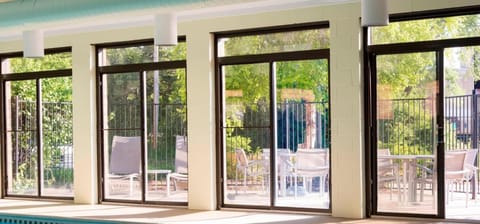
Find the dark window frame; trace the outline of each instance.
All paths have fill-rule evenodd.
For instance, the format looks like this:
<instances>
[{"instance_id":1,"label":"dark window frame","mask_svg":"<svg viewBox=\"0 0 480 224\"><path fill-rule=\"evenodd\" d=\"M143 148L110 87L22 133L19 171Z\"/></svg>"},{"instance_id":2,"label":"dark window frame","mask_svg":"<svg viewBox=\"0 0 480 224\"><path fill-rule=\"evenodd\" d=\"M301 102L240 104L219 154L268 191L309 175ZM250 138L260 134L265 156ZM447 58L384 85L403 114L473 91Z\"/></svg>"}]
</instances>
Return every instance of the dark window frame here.
<instances>
[{"instance_id":1,"label":"dark window frame","mask_svg":"<svg viewBox=\"0 0 480 224\"><path fill-rule=\"evenodd\" d=\"M376 65L375 63L377 55L381 55L422 52L436 52L436 61L439 86L443 87L443 71L444 65L443 58L444 50L448 48L459 47L480 46L480 36L437 40L382 44L368 44L369 34L369 28L362 28L362 34L363 56L364 60L363 65L364 78L365 124L365 165L366 195L367 198L365 206L367 211L367 217L374 215L394 216L428 218L446 219L445 196L443 193L437 193L437 215L409 213L378 212L377 204L376 175L376 124L376 79ZM410 13L401 13L390 15L390 22L410 21L414 20L478 14L480 13L480 6L466 6L462 7L433 10L421 11ZM438 192L444 192L445 188L444 183L444 147L442 142L439 142L439 148L437 156ZM437 106L443 108L443 88L439 90L440 98ZM436 119L443 128L443 109L437 115L442 119ZM441 132L438 137L443 136Z\"/></svg>"},{"instance_id":2,"label":"dark window frame","mask_svg":"<svg viewBox=\"0 0 480 224\"><path fill-rule=\"evenodd\" d=\"M249 54L245 55L218 57L218 43L221 38L268 34L317 29L329 29L329 21L317 22L258 28L218 32L214 34L215 79L215 93L216 141L216 166L217 174L216 179L217 205L217 209L226 208L259 209L269 210L273 209L278 210L292 211L313 212L331 213L332 206L331 195L331 190L329 192L330 201L328 209L322 209L298 207L288 207L275 205L275 193L271 187L270 194L270 202L268 206L243 205L227 204L224 203L224 190L223 186L225 173L226 172L223 168L224 159L223 144L224 140L223 131L223 103L224 97L222 93L223 81L222 66L247 64L262 63L269 63L269 75L271 80L273 73L272 65L276 62L297 61L302 60L323 59L328 61L328 92L330 96L330 48L311 50L304 50L257 54L253 55ZM273 126L276 122L274 110L270 110L270 145L274 145L276 139ZM270 183L274 183L276 176L275 169L276 159L274 153L270 153L270 170L273 171L270 176ZM274 82L270 81L270 108L274 107L272 97L275 96L271 92L276 90L276 86L272 86ZM331 136L331 115L329 115L328 128L328 136ZM330 168L329 180L329 189L331 189L331 169ZM329 109L331 106L330 97L328 103ZM329 161L331 161L331 153L329 153ZM273 187L273 184L268 185Z\"/></svg>"},{"instance_id":3,"label":"dark window frame","mask_svg":"<svg viewBox=\"0 0 480 224\"><path fill-rule=\"evenodd\" d=\"M181 69L185 69L185 75L187 75L187 65L186 60L165 61L133 64L124 64L103 66L99 64L99 54L103 48L135 47L145 45L153 45L153 39L138 40L119 42L94 44L95 49L96 73L96 92L97 136L97 163L98 185L97 190L98 196L97 200L99 204L107 202L134 204L170 205L175 206L188 206L188 198L186 202L158 201L146 200L146 181L145 174L146 167L145 154L147 149L146 132L146 104L145 99L146 89L145 84L146 76L145 72L162 70ZM102 116L104 111L102 106L103 102L102 93L103 87L102 82L103 76L114 75L120 73L128 73L126 72L138 73L141 91L141 115L140 128L132 128L141 132L141 137L142 141L141 146L141 167L142 171L141 180L141 199L127 200L106 198L104 193L105 185L104 143L103 132L108 129L103 128L104 121ZM178 42L186 42L186 36L178 36Z\"/></svg>"},{"instance_id":4,"label":"dark window frame","mask_svg":"<svg viewBox=\"0 0 480 224\"><path fill-rule=\"evenodd\" d=\"M39 97L41 92L40 83L41 79L47 78L64 77L72 77L72 68L68 69L41 71L32 72L12 73L4 74L0 63L0 103L4 106L6 102L5 87L5 83L11 81L35 80L36 83L37 93L36 99L37 103L36 124L38 129L36 142L40 150L37 151L37 158L42 158L43 152L42 140L41 107L37 106L42 102ZM7 136L6 123L7 125L5 108L0 111L0 118L1 116L0 127L2 133L0 137L2 142L1 146L0 155L2 163L2 168L1 177L3 181L1 198L9 197L20 198L26 198L62 200L66 200L73 201L74 196L46 196L42 195L42 185L40 172L43 172L43 161L37 161L37 169L39 172L37 176L37 195L8 194L8 189L6 143ZM72 52L72 47L61 47L59 48L53 48L45 49L44 51L46 55L51 54ZM8 53L0 54L0 62L8 58L18 58L23 57L23 52L12 52Z\"/></svg>"}]
</instances>

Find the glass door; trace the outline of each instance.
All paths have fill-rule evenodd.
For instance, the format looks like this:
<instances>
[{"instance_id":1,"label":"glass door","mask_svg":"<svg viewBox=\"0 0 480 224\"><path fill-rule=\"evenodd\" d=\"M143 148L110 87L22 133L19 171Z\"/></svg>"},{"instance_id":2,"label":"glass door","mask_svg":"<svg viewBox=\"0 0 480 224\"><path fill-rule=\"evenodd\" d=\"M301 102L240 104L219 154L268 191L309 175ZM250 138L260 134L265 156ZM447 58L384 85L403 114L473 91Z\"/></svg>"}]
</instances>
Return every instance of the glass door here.
<instances>
[{"instance_id":1,"label":"glass door","mask_svg":"<svg viewBox=\"0 0 480 224\"><path fill-rule=\"evenodd\" d=\"M265 207L290 207L308 209L322 209L326 210L330 208L330 161L329 106L328 59L307 59L300 60L228 65L221 65L223 78L222 89L222 112L223 122L221 128L223 139L223 180L223 201L226 205Z\"/></svg>"},{"instance_id":2,"label":"glass door","mask_svg":"<svg viewBox=\"0 0 480 224\"><path fill-rule=\"evenodd\" d=\"M222 129L224 140L223 158L224 174L224 203L234 205L245 205L266 206L270 206L270 150L271 135L270 116L270 80L269 63L230 65L221 67L224 75L223 93L224 99L223 105L224 109Z\"/></svg>"},{"instance_id":3,"label":"glass door","mask_svg":"<svg viewBox=\"0 0 480 224\"><path fill-rule=\"evenodd\" d=\"M373 153L374 201L374 208L377 213L397 213L420 214L436 217L439 213L438 202L439 196L438 192L439 180L437 170L439 149L443 147L443 119L437 119L443 116L443 111L437 109L443 104L438 96L443 94L440 89L443 74L439 74L438 57L438 52L430 52L377 55L372 66L374 98L373 112L375 131L373 143L375 149Z\"/></svg>"},{"instance_id":4,"label":"glass door","mask_svg":"<svg viewBox=\"0 0 480 224\"><path fill-rule=\"evenodd\" d=\"M330 165L329 104L328 59L316 59L312 60L280 61L275 63L276 103L276 131L277 141L275 159L276 174L275 183L277 187L275 205L286 207L321 209L330 209Z\"/></svg>"},{"instance_id":5,"label":"glass door","mask_svg":"<svg viewBox=\"0 0 480 224\"><path fill-rule=\"evenodd\" d=\"M480 109L479 105L480 91L480 79L478 76L478 63L480 52L480 46L472 46L470 47L463 47L445 48L444 62L445 77L444 112L445 134L445 200L446 218L480 220L480 214L478 213L480 206L475 200L479 197L478 191L479 187L478 172L478 157Z\"/></svg>"}]
</instances>

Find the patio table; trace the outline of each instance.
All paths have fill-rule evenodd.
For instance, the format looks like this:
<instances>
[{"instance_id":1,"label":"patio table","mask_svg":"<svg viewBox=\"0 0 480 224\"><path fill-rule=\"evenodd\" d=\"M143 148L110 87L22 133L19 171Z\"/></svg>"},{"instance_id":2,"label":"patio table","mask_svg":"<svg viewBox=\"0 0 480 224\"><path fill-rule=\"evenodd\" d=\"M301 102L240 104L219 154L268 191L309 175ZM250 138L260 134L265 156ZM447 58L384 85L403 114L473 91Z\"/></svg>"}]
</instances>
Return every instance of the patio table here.
<instances>
[{"instance_id":1,"label":"patio table","mask_svg":"<svg viewBox=\"0 0 480 224\"><path fill-rule=\"evenodd\" d=\"M403 165L403 176L402 180L403 190L403 198L408 200L406 202L416 202L416 189L415 182L416 170L417 160L434 160L436 156L432 155L378 155L377 158L380 159L386 159L401 160ZM400 190L400 185L399 188Z\"/></svg>"},{"instance_id":2,"label":"patio table","mask_svg":"<svg viewBox=\"0 0 480 224\"><path fill-rule=\"evenodd\" d=\"M163 169L155 169L153 170L148 170L148 174L153 174L154 176L155 186L155 190L157 190L157 178L158 174L166 174L164 175L171 173L171 170Z\"/></svg>"}]
</instances>

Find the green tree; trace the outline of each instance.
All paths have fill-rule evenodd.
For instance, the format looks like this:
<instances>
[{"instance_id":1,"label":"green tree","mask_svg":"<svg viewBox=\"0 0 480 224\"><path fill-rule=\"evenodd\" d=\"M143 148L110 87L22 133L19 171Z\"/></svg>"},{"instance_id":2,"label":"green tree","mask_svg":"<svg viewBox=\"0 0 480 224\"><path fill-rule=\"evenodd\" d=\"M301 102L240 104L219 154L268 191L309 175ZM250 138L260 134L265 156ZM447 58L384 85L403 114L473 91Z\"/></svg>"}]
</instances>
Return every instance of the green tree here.
<instances>
[{"instance_id":1,"label":"green tree","mask_svg":"<svg viewBox=\"0 0 480 224\"><path fill-rule=\"evenodd\" d=\"M436 82L436 63L435 52L427 52L425 53L397 54L381 56L377 56L377 87L379 100L394 99L400 99L413 101L419 99L435 99L438 86ZM377 44L400 43L475 36L480 35L480 30L477 25L479 21L479 15L469 15L463 16L418 20L392 23L385 27L372 28L372 43ZM433 131L431 125L423 127L413 126L414 121L425 120L428 124L432 118L420 117L421 114L430 114L435 112L429 106L416 105L417 110L413 111L411 107L393 107L393 117L388 120L379 119L379 125L384 133L380 133L378 146L388 146L398 152L407 152L415 154L424 150L432 151L433 146L426 143L432 139L418 139L418 137ZM462 48L463 49L446 49L444 58L445 64L445 91L447 95L462 95L470 93L473 83L466 89L459 84L463 76L471 76L478 80L479 48L471 50ZM450 136L455 135L455 131L448 129L446 135ZM389 138L385 139L383 135L389 134ZM456 69L457 68L468 68L468 70ZM387 92L379 90L387 88Z\"/></svg>"},{"instance_id":2,"label":"green tree","mask_svg":"<svg viewBox=\"0 0 480 224\"><path fill-rule=\"evenodd\" d=\"M42 121L43 173L44 179L47 187L54 186L60 186L66 184L72 184L73 180L73 170L59 168L65 148L72 147L72 129L73 125L72 96L72 86L71 77L45 78L40 78L41 96L37 96L36 77L32 73L32 79L21 81L8 81L7 90L12 97L11 112L17 116L12 119L28 121L18 124L23 126L17 127L24 131L13 137L11 144L16 148L15 150L19 157L12 161L12 165L19 167L15 171L17 175L14 184L14 189L21 191L27 190L34 187L35 178L37 174L35 166L37 158L36 152L38 147L32 135L37 131L29 131L29 129L36 129L36 118L37 110L36 103L37 97L41 98L42 104L42 112L41 117ZM47 55L43 58L37 59L13 58L7 59L9 65L7 69L11 73L24 73L68 69L72 67L71 53L60 53L56 54ZM35 161L32 165L31 160Z\"/></svg>"}]
</instances>

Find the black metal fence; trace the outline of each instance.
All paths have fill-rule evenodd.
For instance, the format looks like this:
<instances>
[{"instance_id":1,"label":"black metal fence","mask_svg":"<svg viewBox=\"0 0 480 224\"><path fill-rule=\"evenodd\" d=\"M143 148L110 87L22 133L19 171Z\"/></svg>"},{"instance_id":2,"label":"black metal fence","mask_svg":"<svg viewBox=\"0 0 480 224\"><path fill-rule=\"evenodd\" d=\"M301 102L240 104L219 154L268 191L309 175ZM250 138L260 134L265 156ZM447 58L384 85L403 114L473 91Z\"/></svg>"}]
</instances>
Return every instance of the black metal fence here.
<instances>
[{"instance_id":1,"label":"black metal fence","mask_svg":"<svg viewBox=\"0 0 480 224\"><path fill-rule=\"evenodd\" d=\"M18 97L13 97L7 115L7 149L10 155L9 164L11 173L7 174L12 177L12 190L14 193L34 191L34 183L30 182L35 179L38 174L37 166L38 162L38 139L37 137L39 129L37 119L37 106L36 102L23 100ZM72 133L73 125L73 110L71 102L42 102L41 118L42 138L43 178L45 187L72 185L73 181L73 137Z\"/></svg>"},{"instance_id":2,"label":"black metal fence","mask_svg":"<svg viewBox=\"0 0 480 224\"><path fill-rule=\"evenodd\" d=\"M307 148L330 148L330 126L328 102L283 102L277 104L277 148L284 148L294 152L300 147ZM268 110L258 109L266 107L261 105L227 104L227 110L233 110L226 113L232 113L235 118L228 117L225 119L241 119L239 123L227 121L226 127L224 127L226 150L226 163L227 175L230 183L233 179L236 171L236 167L235 149L241 148L245 150L249 159L256 160L263 159L262 149L270 149L271 129L269 123L270 116Z\"/></svg>"},{"instance_id":3,"label":"black metal fence","mask_svg":"<svg viewBox=\"0 0 480 224\"><path fill-rule=\"evenodd\" d=\"M377 126L378 148L389 148L392 154L433 154L436 129L436 106L432 99L426 98L407 99L379 100L377 103ZM479 122L480 110L476 108L480 95L465 95L463 96L457 96L445 97L444 104L444 135L445 149L449 151L463 149L478 148L479 139L478 132L480 126Z\"/></svg>"},{"instance_id":4,"label":"black metal fence","mask_svg":"<svg viewBox=\"0 0 480 224\"><path fill-rule=\"evenodd\" d=\"M431 98L416 98L414 99L403 99L381 100L377 100L377 149L388 148L391 154L398 155L435 154L435 136L437 133L436 127L437 111L435 100ZM473 93L472 95L454 96L445 97L443 110L444 114L444 143L446 151L462 150L479 148L480 112L479 104L480 100L480 95ZM465 189L467 185L460 185L456 189ZM480 162L477 154L476 165ZM480 188L480 179L477 182Z\"/></svg>"},{"instance_id":5,"label":"black metal fence","mask_svg":"<svg viewBox=\"0 0 480 224\"><path fill-rule=\"evenodd\" d=\"M330 143L329 120L328 102L285 102L277 104L277 148L287 148L294 152L300 147L311 148L328 148ZM270 148L270 129L268 126L269 115L268 111L258 111L258 109L250 109L250 105L246 105L246 109L242 116L241 126L234 125L225 127L231 133L230 137L244 137L249 142L240 142L230 148L245 148L246 143L253 149L248 151L257 151L263 148ZM243 108L243 105L233 105L231 104L227 107L238 108ZM259 108L257 105L255 108Z\"/></svg>"},{"instance_id":6,"label":"black metal fence","mask_svg":"<svg viewBox=\"0 0 480 224\"><path fill-rule=\"evenodd\" d=\"M186 111L186 104L147 104L147 114L146 118L147 126L147 160L148 169L164 169L175 170L175 152L176 136L186 136L187 132ZM118 135L131 136L140 135L141 125L140 121L141 117L140 109L138 105L128 104L113 104L109 105L109 113L114 114L108 121L109 127L117 130L108 137L112 138L114 134Z\"/></svg>"}]
</instances>

